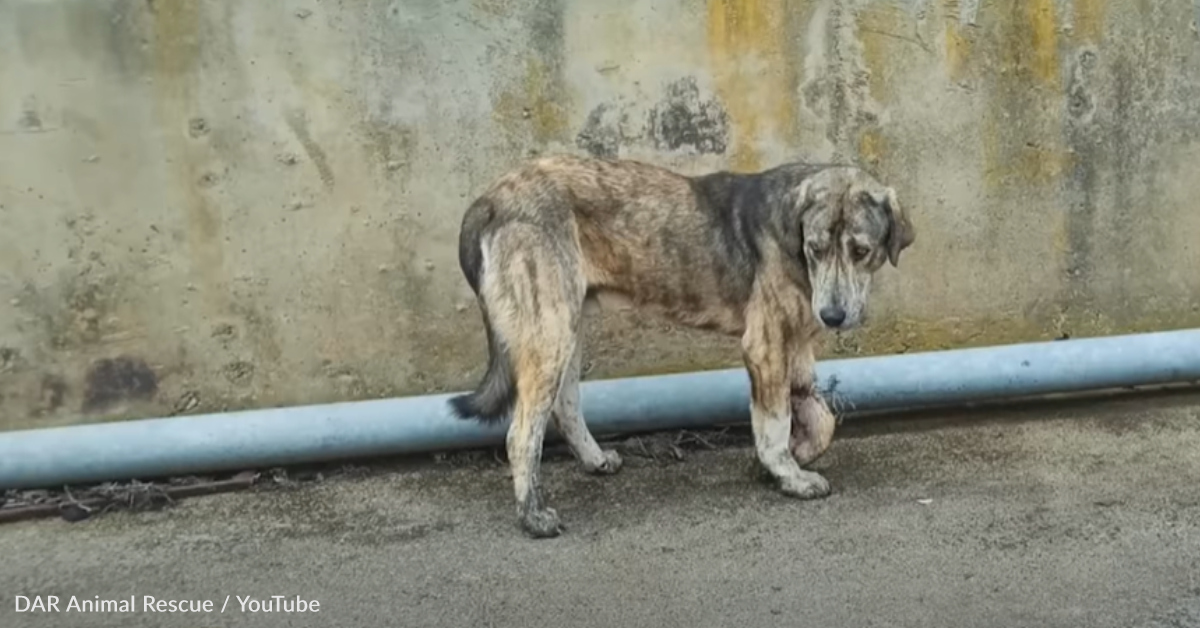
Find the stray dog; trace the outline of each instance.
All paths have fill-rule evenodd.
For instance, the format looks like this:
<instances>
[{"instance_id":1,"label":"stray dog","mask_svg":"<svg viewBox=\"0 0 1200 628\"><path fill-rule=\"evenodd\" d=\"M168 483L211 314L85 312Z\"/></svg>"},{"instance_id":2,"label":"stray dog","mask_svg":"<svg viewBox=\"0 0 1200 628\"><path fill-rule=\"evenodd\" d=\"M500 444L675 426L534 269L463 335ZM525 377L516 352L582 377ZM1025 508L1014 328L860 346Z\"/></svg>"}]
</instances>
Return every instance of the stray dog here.
<instances>
[{"instance_id":1,"label":"stray dog","mask_svg":"<svg viewBox=\"0 0 1200 628\"><path fill-rule=\"evenodd\" d=\"M915 232L897 200L896 191L853 166L791 163L753 174L722 172L692 177L636 161L554 156L535 160L498 178L464 213L459 242L459 264L481 308L489 350L488 368L476 391L449 400L455 415L491 423L512 416L506 442L521 527L531 538L557 537L563 530L557 513L544 503L538 479L543 440L550 419L586 472L614 474L623 464L617 452L602 450L585 424L578 401L584 307L612 302L647 309L685 325L740 337L743 357L751 382L751 420L757 457L786 494L805 499L827 496L832 490L824 476L802 469L830 446L836 420L813 386L814 338L823 329L850 330L863 322L872 276L888 260L896 267L901 252L915 241Z\"/></svg>"}]
</instances>

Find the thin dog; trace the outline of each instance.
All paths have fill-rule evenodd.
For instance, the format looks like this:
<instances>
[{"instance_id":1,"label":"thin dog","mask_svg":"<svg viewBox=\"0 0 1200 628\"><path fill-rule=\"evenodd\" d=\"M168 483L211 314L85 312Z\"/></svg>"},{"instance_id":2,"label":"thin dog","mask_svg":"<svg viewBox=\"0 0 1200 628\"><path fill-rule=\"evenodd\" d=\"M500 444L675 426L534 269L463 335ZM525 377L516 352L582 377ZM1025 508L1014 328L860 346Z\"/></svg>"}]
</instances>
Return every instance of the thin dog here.
<instances>
[{"instance_id":1,"label":"thin dog","mask_svg":"<svg viewBox=\"0 0 1200 628\"><path fill-rule=\"evenodd\" d=\"M597 474L617 473L623 461L615 451L602 450L586 425L578 402L584 308L611 303L649 310L685 325L739 337L751 384L750 414L757 457L786 494L805 499L827 496L832 489L823 475L801 468L822 455L832 440L836 419L813 386L814 340L823 329L848 330L863 323L872 277L888 260L895 267L902 251L914 243L915 233L893 190L856 166L792 163L755 173L720 172L692 177L637 161L584 158L564 155L536 159L498 178L465 212L460 230L460 266L481 308L490 355L486 372L476 391L450 399L455 415L491 423L511 416L506 443L521 528L534 539L558 536L563 530L558 514L544 502L539 477L544 433L551 420L585 470Z\"/></svg>"}]
</instances>

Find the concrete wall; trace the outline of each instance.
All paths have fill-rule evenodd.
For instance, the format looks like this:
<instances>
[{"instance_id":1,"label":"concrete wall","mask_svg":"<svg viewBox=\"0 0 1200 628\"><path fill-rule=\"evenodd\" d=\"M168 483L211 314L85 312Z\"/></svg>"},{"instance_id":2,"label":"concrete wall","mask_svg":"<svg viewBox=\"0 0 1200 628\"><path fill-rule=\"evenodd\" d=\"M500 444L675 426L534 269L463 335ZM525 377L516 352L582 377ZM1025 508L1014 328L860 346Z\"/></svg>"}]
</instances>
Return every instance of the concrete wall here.
<instances>
[{"instance_id":1,"label":"concrete wall","mask_svg":"<svg viewBox=\"0 0 1200 628\"><path fill-rule=\"evenodd\" d=\"M459 215L487 181L531 154L566 151L635 157L694 173L720 168L755 169L795 157L857 159L898 187L920 233L917 245L879 279L872 328L830 341L825 355L906 351L1200 325L1200 51L1194 2L1179 0L287 0L5 0L0 3L0 428L453 390L473 385L482 372L484 348L479 317L454 257ZM737 365L736 342L673 329L659 320L610 315L590 331L589 377Z\"/></svg>"}]
</instances>

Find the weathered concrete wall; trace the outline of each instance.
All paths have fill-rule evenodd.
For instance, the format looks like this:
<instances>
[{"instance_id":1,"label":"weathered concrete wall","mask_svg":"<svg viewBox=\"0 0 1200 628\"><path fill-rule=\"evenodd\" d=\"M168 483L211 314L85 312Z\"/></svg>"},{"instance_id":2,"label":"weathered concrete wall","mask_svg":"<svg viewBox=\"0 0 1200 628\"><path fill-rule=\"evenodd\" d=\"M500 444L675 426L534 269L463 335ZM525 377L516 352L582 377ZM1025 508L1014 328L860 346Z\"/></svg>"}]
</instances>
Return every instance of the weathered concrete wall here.
<instances>
[{"instance_id":1,"label":"weathered concrete wall","mask_svg":"<svg viewBox=\"0 0 1200 628\"><path fill-rule=\"evenodd\" d=\"M898 187L919 231L918 245L880 279L872 328L829 343L834 353L893 352L1200 324L1200 48L1194 2L1135 0L707 0L288 0L5 0L0 3L0 428L451 390L473 385L483 369L480 319L454 257L459 216L488 180L530 154L569 151L636 157L694 173L722 167L753 169L796 157L857 159ZM610 315L590 332L591 377L739 364L736 343L670 328L658 320Z\"/></svg>"}]
</instances>

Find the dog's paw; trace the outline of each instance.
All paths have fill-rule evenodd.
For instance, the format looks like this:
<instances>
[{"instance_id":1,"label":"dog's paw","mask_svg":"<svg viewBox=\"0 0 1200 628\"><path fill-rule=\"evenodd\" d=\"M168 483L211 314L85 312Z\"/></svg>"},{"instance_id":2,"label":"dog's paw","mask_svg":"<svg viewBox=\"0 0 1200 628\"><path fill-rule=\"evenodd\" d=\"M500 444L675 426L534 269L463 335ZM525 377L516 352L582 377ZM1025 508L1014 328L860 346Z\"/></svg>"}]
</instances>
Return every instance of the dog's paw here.
<instances>
[{"instance_id":1,"label":"dog's paw","mask_svg":"<svg viewBox=\"0 0 1200 628\"><path fill-rule=\"evenodd\" d=\"M799 474L787 476L780 479L779 487L781 492L787 495L801 499L814 499L826 497L831 494L832 488L828 480L818 473L802 470Z\"/></svg>"},{"instance_id":2,"label":"dog's paw","mask_svg":"<svg viewBox=\"0 0 1200 628\"><path fill-rule=\"evenodd\" d=\"M603 462L597 465L593 464L585 465L584 468L587 473L598 475L611 475L616 473L623 467L623 461L620 455L614 450L602 450L603 458Z\"/></svg>"},{"instance_id":3,"label":"dog's paw","mask_svg":"<svg viewBox=\"0 0 1200 628\"><path fill-rule=\"evenodd\" d=\"M545 508L540 510L532 510L525 513L521 518L521 526L525 533L532 538L537 539L553 538L558 536L565 530L555 510L551 508Z\"/></svg>"}]
</instances>

